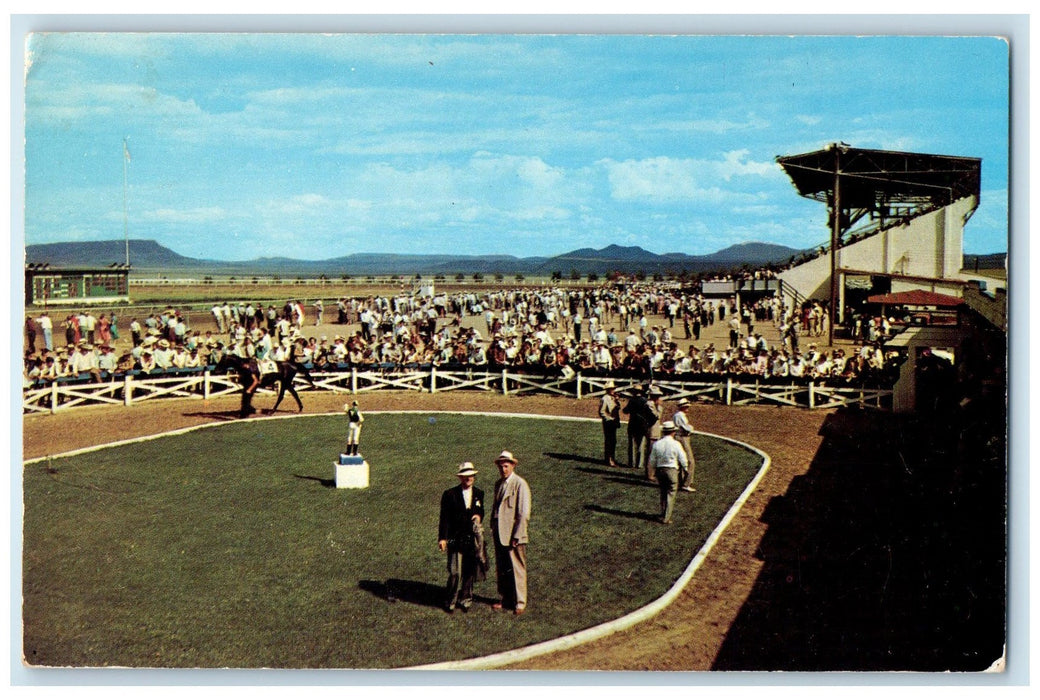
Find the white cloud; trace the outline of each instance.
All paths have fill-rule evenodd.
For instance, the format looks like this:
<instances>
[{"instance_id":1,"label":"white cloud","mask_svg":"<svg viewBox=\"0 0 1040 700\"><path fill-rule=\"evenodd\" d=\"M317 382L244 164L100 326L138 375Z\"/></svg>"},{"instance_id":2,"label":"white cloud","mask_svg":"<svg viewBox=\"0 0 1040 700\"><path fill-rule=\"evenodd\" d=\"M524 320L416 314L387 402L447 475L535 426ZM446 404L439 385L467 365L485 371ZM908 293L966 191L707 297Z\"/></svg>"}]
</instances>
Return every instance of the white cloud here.
<instances>
[{"instance_id":1,"label":"white cloud","mask_svg":"<svg viewBox=\"0 0 1040 700\"><path fill-rule=\"evenodd\" d=\"M311 193L304 193L295 195L282 199L269 200L261 205L262 214L269 216L300 216L313 215L327 211L337 205L321 194Z\"/></svg>"},{"instance_id":2,"label":"white cloud","mask_svg":"<svg viewBox=\"0 0 1040 700\"><path fill-rule=\"evenodd\" d=\"M678 160L662 156L638 161L629 160L621 163L610 160L600 161L607 171L613 197L620 200L637 199L660 199L665 200L698 198L703 191L698 185L698 174L693 167L693 160Z\"/></svg>"},{"instance_id":3,"label":"white cloud","mask_svg":"<svg viewBox=\"0 0 1040 700\"><path fill-rule=\"evenodd\" d=\"M123 118L127 114L142 114L156 120L196 118L203 113L193 99L183 100L161 92L154 88L132 84L108 83L69 82L59 85L43 81L27 83L26 97L27 109L31 109L34 119L45 121L79 121L90 122L97 119Z\"/></svg>"},{"instance_id":4,"label":"white cloud","mask_svg":"<svg viewBox=\"0 0 1040 700\"><path fill-rule=\"evenodd\" d=\"M719 202L732 198L740 200L754 199L760 195L721 188L719 182L728 183L735 177L752 176L758 178L773 178L781 175L775 163L748 161L746 150L725 153L722 160L677 159L664 156L619 162L607 158L598 163L606 170L613 198L621 200L681 201L680 200Z\"/></svg>"},{"instance_id":5,"label":"white cloud","mask_svg":"<svg viewBox=\"0 0 1040 700\"><path fill-rule=\"evenodd\" d=\"M393 211L395 217L403 218L415 216L448 220L458 217L473 220L478 209L484 217L526 220L537 218L561 218L569 215L570 191L567 174L562 168L553 166L536 157L494 154L480 151L463 163L433 162L418 168L408 169L381 163L367 165L342 183L349 197L369 202L374 215L377 209Z\"/></svg>"},{"instance_id":6,"label":"white cloud","mask_svg":"<svg viewBox=\"0 0 1040 700\"><path fill-rule=\"evenodd\" d=\"M901 134L896 130L878 128L874 126L879 120L877 114L866 118L858 118L853 121L853 128L845 130L838 138L825 139L825 143L843 141L857 148L915 152L928 152L922 146L918 136L907 134ZM869 127L863 126L870 123Z\"/></svg>"},{"instance_id":7,"label":"white cloud","mask_svg":"<svg viewBox=\"0 0 1040 700\"><path fill-rule=\"evenodd\" d=\"M747 161L750 152L746 149L726 153L722 162L717 164L713 169L717 174L727 181L736 176L754 175L764 177L777 176L781 174L780 169L774 161Z\"/></svg>"},{"instance_id":8,"label":"white cloud","mask_svg":"<svg viewBox=\"0 0 1040 700\"><path fill-rule=\"evenodd\" d=\"M202 223L218 221L225 218L226 212L222 207L203 207L188 209L160 208L135 214L135 218L148 222L159 223Z\"/></svg>"},{"instance_id":9,"label":"white cloud","mask_svg":"<svg viewBox=\"0 0 1040 700\"><path fill-rule=\"evenodd\" d=\"M347 209L357 211L366 211L372 208L372 201L353 198L347 198L344 203Z\"/></svg>"},{"instance_id":10,"label":"white cloud","mask_svg":"<svg viewBox=\"0 0 1040 700\"><path fill-rule=\"evenodd\" d=\"M711 119L667 120L656 120L641 124L626 124L626 126L642 131L661 131L681 133L706 133L717 135L766 129L771 125L768 121L754 115L750 115L745 119L740 121L719 118Z\"/></svg>"},{"instance_id":11,"label":"white cloud","mask_svg":"<svg viewBox=\"0 0 1040 700\"><path fill-rule=\"evenodd\" d=\"M570 218L571 212L567 209L562 207L545 205L526 208L519 208L509 213L511 219L519 221L564 220Z\"/></svg>"},{"instance_id":12,"label":"white cloud","mask_svg":"<svg viewBox=\"0 0 1040 700\"><path fill-rule=\"evenodd\" d=\"M549 166L539 157L504 155L497 155L484 152L479 152L471 159L470 164L476 177L508 181L514 179L518 180L520 185L542 192L548 192L559 185L564 177L562 169Z\"/></svg>"},{"instance_id":13,"label":"white cloud","mask_svg":"<svg viewBox=\"0 0 1040 700\"><path fill-rule=\"evenodd\" d=\"M316 86L294 87L283 87L251 92L246 95L247 99L255 106L267 108L273 106L287 106L291 107L303 104L313 105L319 103L330 101L340 101L354 94L363 97L359 91L341 87Z\"/></svg>"}]
</instances>

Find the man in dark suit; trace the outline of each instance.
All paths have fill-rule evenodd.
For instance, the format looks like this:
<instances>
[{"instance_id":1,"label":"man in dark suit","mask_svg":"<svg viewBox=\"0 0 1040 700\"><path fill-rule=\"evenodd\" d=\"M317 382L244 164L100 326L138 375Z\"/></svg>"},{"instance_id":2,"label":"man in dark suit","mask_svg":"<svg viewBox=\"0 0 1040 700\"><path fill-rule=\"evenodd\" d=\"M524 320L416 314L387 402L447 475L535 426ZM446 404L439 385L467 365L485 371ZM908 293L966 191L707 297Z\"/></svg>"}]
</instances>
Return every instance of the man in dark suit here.
<instances>
[{"instance_id":1,"label":"man in dark suit","mask_svg":"<svg viewBox=\"0 0 1040 700\"><path fill-rule=\"evenodd\" d=\"M628 426L628 463L630 468L645 468L649 454L650 441L649 434L652 426L658 420L645 395L646 391L637 387L632 387L632 395L623 411L629 415Z\"/></svg>"},{"instance_id":2,"label":"man in dark suit","mask_svg":"<svg viewBox=\"0 0 1040 700\"><path fill-rule=\"evenodd\" d=\"M473 485L477 471L469 461L461 464L456 474L460 484L443 492L441 500L438 535L438 548L447 554L447 567L449 575L446 587L445 611L451 614L458 607L467 613L472 603L474 582L477 577L479 558L483 546L482 537L478 537L484 516L484 492Z\"/></svg>"}]
</instances>

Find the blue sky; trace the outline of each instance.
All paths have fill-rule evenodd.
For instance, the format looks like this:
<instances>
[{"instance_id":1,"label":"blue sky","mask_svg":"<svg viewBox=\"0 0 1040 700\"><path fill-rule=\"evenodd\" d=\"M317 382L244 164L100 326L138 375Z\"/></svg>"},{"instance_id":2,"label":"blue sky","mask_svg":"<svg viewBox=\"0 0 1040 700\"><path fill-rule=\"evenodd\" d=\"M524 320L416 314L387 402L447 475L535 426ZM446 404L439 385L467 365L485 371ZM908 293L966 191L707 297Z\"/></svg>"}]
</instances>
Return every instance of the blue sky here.
<instances>
[{"instance_id":1,"label":"blue sky","mask_svg":"<svg viewBox=\"0 0 1040 700\"><path fill-rule=\"evenodd\" d=\"M70 34L35 34L27 45L25 242L123 239L123 137L129 137L128 220L130 238L153 239L183 255L229 260L270 256L321 259L363 252L553 255L581 247L635 244L657 253L706 254L736 243L762 241L800 248L821 244L828 238L825 206L800 197L773 158L820 149L837 140L856 146L983 158L981 205L966 227L965 252L998 252L1007 250L1008 56L1006 43L996 38L564 35Z\"/></svg>"}]
</instances>

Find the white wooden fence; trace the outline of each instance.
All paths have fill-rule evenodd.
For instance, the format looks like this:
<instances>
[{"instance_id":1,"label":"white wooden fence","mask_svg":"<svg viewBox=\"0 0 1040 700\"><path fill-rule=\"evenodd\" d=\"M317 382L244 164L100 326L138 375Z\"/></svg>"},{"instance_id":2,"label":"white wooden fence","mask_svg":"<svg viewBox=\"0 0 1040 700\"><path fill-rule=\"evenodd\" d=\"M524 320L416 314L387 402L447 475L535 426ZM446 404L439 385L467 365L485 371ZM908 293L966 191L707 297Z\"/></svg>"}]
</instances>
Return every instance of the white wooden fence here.
<instances>
[{"instance_id":1,"label":"white wooden fence","mask_svg":"<svg viewBox=\"0 0 1040 700\"><path fill-rule=\"evenodd\" d=\"M508 395L544 393L580 399L600 397L608 380L614 381L621 395L627 388L645 384L647 379L576 375L568 377L518 373L505 370L498 372L476 371L447 371L433 369L355 370L337 372L311 372L314 387L298 374L294 384L298 390L358 394L375 391L398 390L432 393L462 390ZM46 386L26 388L23 392L23 413L53 413L84 405L117 404L128 406L148 400L169 397L185 397L209 399L241 392L236 374L226 375L205 370L161 375L127 375L99 383L56 382ZM695 381L657 377L653 383L663 391L665 400L681 399L729 405L769 404L816 409L828 409L846 406L891 409L893 392L891 388L842 386L836 387L810 381L805 383L776 383L740 380L730 377ZM271 389L260 389L258 393L273 394Z\"/></svg>"}]
</instances>

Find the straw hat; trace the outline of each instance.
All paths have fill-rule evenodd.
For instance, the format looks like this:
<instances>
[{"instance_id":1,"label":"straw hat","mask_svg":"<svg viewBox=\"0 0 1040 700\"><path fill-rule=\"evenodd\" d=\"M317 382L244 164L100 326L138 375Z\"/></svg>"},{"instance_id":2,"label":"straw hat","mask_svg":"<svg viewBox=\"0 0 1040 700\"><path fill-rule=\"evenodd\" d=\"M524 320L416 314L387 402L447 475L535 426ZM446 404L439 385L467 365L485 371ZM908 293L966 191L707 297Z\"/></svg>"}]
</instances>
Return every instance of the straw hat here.
<instances>
[{"instance_id":1,"label":"straw hat","mask_svg":"<svg viewBox=\"0 0 1040 700\"><path fill-rule=\"evenodd\" d=\"M501 452L499 456L495 460L495 465L506 462L511 463L515 465L518 463L511 452L506 450L506 451Z\"/></svg>"},{"instance_id":2,"label":"straw hat","mask_svg":"<svg viewBox=\"0 0 1040 700\"><path fill-rule=\"evenodd\" d=\"M470 476L475 476L478 472L474 467L474 465L470 462L462 462L459 466L456 476L461 477Z\"/></svg>"}]
</instances>

